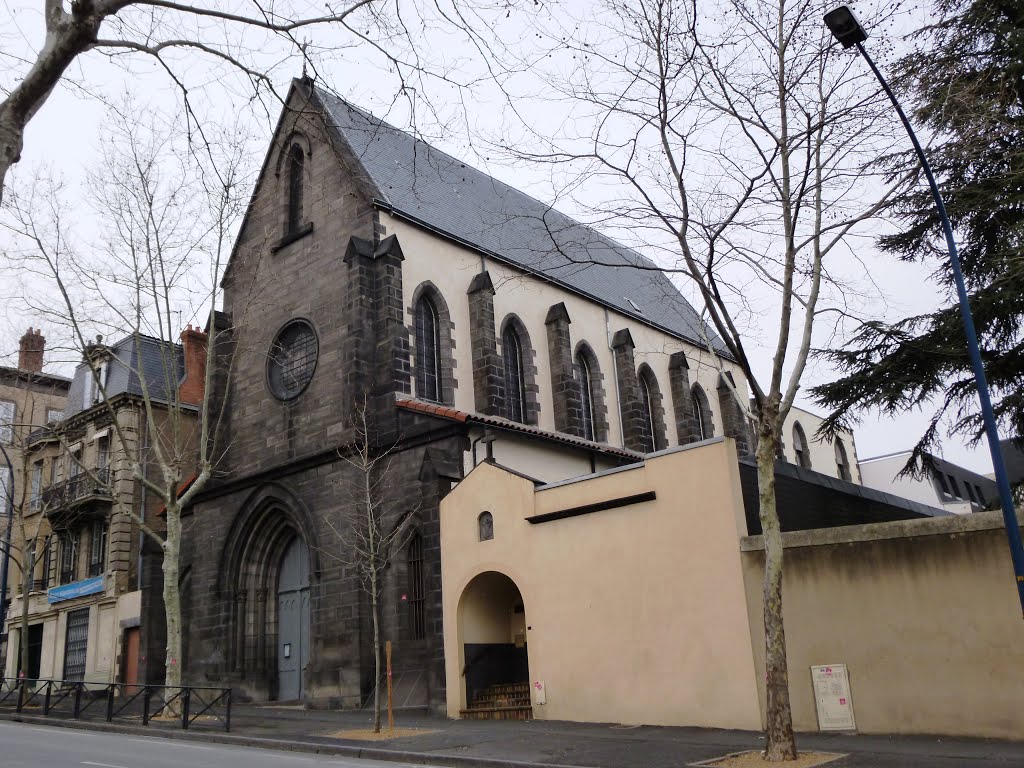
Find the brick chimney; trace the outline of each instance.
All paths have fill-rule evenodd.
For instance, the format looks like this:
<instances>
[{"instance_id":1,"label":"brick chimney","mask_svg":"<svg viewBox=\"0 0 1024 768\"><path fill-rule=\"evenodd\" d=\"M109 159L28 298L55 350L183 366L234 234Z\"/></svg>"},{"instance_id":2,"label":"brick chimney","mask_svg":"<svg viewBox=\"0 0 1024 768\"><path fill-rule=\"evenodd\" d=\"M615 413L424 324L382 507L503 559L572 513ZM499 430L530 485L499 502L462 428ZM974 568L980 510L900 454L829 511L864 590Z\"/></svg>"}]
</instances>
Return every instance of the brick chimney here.
<instances>
[{"instance_id":1,"label":"brick chimney","mask_svg":"<svg viewBox=\"0 0 1024 768\"><path fill-rule=\"evenodd\" d=\"M20 338L18 368L25 371L42 373L45 338L41 334L41 330L31 328Z\"/></svg>"},{"instance_id":2,"label":"brick chimney","mask_svg":"<svg viewBox=\"0 0 1024 768\"><path fill-rule=\"evenodd\" d=\"M204 394L206 367L207 334L198 328L194 328L190 323L187 328L181 332L180 337L183 349L185 370L183 379L179 386L179 400L184 403L198 405L202 403Z\"/></svg>"}]
</instances>

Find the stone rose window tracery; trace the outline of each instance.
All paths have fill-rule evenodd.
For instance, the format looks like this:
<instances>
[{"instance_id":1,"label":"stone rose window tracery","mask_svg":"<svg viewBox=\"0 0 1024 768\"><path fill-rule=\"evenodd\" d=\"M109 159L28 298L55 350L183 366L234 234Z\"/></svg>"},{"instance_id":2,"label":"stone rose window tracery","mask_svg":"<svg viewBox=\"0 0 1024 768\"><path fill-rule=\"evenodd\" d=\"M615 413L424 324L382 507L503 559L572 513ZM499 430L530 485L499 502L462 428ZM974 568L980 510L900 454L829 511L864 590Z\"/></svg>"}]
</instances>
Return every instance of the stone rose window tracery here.
<instances>
[{"instance_id":1,"label":"stone rose window tracery","mask_svg":"<svg viewBox=\"0 0 1024 768\"><path fill-rule=\"evenodd\" d=\"M268 379L271 391L279 400L292 400L303 392L311 380L316 367L318 356L318 340L312 327L304 320L296 320L287 324L278 334L271 346L268 358Z\"/></svg>"}]
</instances>

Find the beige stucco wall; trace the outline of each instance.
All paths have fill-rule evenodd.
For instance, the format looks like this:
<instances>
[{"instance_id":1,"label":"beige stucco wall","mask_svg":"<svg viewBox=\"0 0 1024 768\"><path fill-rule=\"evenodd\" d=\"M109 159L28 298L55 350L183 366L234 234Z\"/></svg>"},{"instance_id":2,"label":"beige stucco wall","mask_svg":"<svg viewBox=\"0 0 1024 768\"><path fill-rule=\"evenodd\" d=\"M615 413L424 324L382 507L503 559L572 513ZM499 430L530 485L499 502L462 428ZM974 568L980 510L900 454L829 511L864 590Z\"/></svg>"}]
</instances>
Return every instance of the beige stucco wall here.
<instances>
[{"instance_id":1,"label":"beige stucco wall","mask_svg":"<svg viewBox=\"0 0 1024 768\"><path fill-rule=\"evenodd\" d=\"M798 730L818 730L809 670L810 665L847 663L858 731L880 733L932 733L1021 739L1024 732L1024 630L1004 532L998 512L785 534L784 606L794 721ZM763 632L760 625L762 554L759 536L744 540L743 567L757 656L757 681L763 681Z\"/></svg>"},{"instance_id":2,"label":"beige stucco wall","mask_svg":"<svg viewBox=\"0 0 1024 768\"><path fill-rule=\"evenodd\" d=\"M545 682L547 704L533 706L538 719L759 728L760 717L738 544L742 513L734 443L720 439L650 457L645 463L600 476L534 489L533 483L490 465L479 465L441 504L442 572L448 711L454 718L465 705L463 641L481 612L463 598L466 587L477 575L495 570L514 580L524 600L531 681ZM654 490L657 500L539 524L526 522L529 516ZM477 517L485 509L494 515L494 539L479 542Z\"/></svg>"},{"instance_id":3,"label":"beige stucco wall","mask_svg":"<svg viewBox=\"0 0 1024 768\"><path fill-rule=\"evenodd\" d=\"M496 463L527 475L532 478L548 483L581 476L611 468L622 463L602 454L573 448L551 441L545 441L508 431L493 429L492 453ZM478 440L485 433L481 428L470 431L471 444L475 447L475 459L473 450L464 453L464 471L467 475L478 464L483 463L487 455L486 445Z\"/></svg>"},{"instance_id":4,"label":"beige stucco wall","mask_svg":"<svg viewBox=\"0 0 1024 768\"><path fill-rule=\"evenodd\" d=\"M597 303L582 296L513 269L425 231L405 221L381 212L381 221L387 233L397 235L406 258L403 264L403 284L406 324L412 325L412 300L417 287L428 280L442 293L455 327L455 408L475 411L472 372L471 344L467 290L473 277L486 266L495 288L494 307L497 334L506 316L514 312L526 326L536 358L541 428L554 430L554 424L547 331L544 322L550 306L564 302L571 320L570 333L573 350L584 339L598 358L608 410L609 443L622 446L613 355L609 347L610 334L628 327L635 344L635 361L637 368L646 362L655 373L663 399L668 445L678 445L669 377L669 355L683 349L690 366L690 382L702 385L713 412L715 435L722 435L722 422L717 393L718 369L708 351L680 340L649 325L611 310L607 311ZM726 368L732 371L742 399L747 397L745 382L739 369L726 361Z\"/></svg>"},{"instance_id":5,"label":"beige stucco wall","mask_svg":"<svg viewBox=\"0 0 1024 768\"><path fill-rule=\"evenodd\" d=\"M812 470L834 477L839 476L836 460L834 441L816 437L816 433L823 420L821 416L801 408L792 407L784 423L782 437L786 459L791 463L796 463L794 435L794 424L799 423L804 431L808 444ZM841 430L836 437L843 442L849 463L852 481L861 484L861 479L854 437L851 432Z\"/></svg>"}]
</instances>

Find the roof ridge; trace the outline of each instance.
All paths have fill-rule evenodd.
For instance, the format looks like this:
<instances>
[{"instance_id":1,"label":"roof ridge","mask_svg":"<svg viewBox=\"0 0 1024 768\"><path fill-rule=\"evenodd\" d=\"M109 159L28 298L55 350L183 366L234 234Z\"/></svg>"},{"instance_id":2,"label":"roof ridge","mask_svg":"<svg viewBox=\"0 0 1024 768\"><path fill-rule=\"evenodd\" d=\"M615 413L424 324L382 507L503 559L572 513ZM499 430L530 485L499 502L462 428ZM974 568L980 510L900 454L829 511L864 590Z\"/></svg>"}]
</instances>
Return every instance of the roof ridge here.
<instances>
[{"instance_id":1,"label":"roof ridge","mask_svg":"<svg viewBox=\"0 0 1024 768\"><path fill-rule=\"evenodd\" d=\"M348 150L367 184L375 191L374 205L506 264L579 294L619 314L663 331L702 350L710 346L714 353L732 359L724 342L670 278L670 272L642 253L518 188L353 104L320 84L313 87L332 138Z\"/></svg>"},{"instance_id":2,"label":"roof ridge","mask_svg":"<svg viewBox=\"0 0 1024 768\"><path fill-rule=\"evenodd\" d=\"M514 195L525 198L537 203L571 223L586 229L611 245L628 250L652 269L663 271L655 262L629 245L622 243L601 231L594 226L581 221L559 209L552 204L505 182L485 170L483 170L461 158L455 156L418 137L407 130L394 125L332 92L316 85L316 90L326 95L370 121L383 128L389 129L405 136L422 145L429 151L443 156L486 177ZM384 193L382 187L373 176L372 171L363 164L364 168L380 191ZM606 264L612 267L638 268L635 265L621 264Z\"/></svg>"}]
</instances>

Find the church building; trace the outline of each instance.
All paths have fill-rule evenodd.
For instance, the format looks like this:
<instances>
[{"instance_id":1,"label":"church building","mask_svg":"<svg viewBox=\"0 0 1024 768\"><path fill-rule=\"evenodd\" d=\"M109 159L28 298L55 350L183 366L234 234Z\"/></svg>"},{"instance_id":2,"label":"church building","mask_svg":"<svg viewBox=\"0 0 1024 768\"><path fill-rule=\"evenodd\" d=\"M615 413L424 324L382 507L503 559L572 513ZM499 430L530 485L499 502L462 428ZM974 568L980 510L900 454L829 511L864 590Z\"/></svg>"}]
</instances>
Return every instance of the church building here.
<instances>
[{"instance_id":1,"label":"church building","mask_svg":"<svg viewBox=\"0 0 1024 768\"><path fill-rule=\"evenodd\" d=\"M225 414L218 432L217 480L198 499L186 528L184 593L188 679L231 684L243 697L349 707L363 703L375 687L369 593L351 559L354 489L361 477L351 460L362 433L387 460L374 471L394 543L380 587L384 639L393 642L397 704L443 708L446 699L441 607L439 503L477 463L492 462L540 482L555 482L636 462L649 453L722 435L734 438L741 456L750 452L749 429L739 404L748 398L742 376L713 332L652 261L304 80L293 84L224 278L224 306L216 321L218 369L211 408ZM367 413L367 429L358 429L356 413Z\"/></svg>"}]
</instances>

